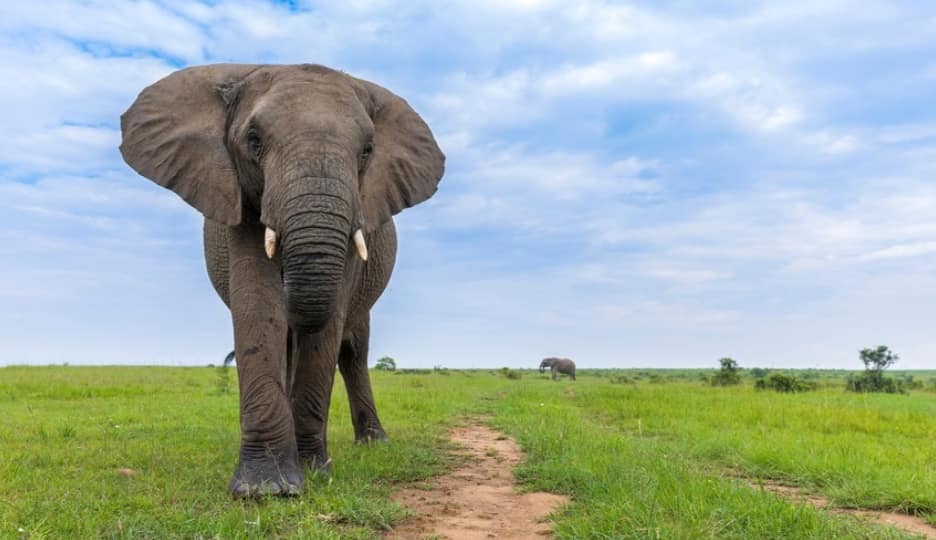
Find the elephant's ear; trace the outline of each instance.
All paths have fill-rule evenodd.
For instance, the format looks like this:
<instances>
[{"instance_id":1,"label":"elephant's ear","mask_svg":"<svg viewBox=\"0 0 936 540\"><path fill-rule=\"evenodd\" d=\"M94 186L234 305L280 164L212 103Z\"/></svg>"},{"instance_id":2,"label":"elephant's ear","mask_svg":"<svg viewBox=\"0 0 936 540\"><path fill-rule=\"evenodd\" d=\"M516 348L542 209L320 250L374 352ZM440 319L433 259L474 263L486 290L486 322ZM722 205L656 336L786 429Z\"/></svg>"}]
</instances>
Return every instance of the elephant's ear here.
<instances>
[{"instance_id":1,"label":"elephant's ear","mask_svg":"<svg viewBox=\"0 0 936 540\"><path fill-rule=\"evenodd\" d=\"M375 129L374 151L362 182L362 201L367 229L374 230L402 210L424 201L434 194L443 174L445 157L439 148L428 126L406 101L382 87L366 81L356 80L364 87L366 95L365 106L371 114Z\"/></svg>"},{"instance_id":2,"label":"elephant's ear","mask_svg":"<svg viewBox=\"0 0 936 540\"><path fill-rule=\"evenodd\" d=\"M225 146L226 102L222 94L260 66L252 65L220 64L188 68L175 72L143 90L133 104L121 117L122 142L120 148L124 160L141 175L174 192L209 219L229 225L237 225L241 219L241 192L235 167Z\"/></svg>"}]
</instances>

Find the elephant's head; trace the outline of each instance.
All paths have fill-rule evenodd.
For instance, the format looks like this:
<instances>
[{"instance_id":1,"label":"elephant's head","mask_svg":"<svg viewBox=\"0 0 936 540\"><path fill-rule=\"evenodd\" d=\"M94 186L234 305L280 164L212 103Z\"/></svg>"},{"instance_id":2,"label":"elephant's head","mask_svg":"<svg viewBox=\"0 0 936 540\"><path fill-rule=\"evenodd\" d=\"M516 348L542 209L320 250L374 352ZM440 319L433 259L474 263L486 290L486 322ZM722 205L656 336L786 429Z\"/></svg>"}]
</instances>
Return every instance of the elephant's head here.
<instances>
[{"instance_id":1,"label":"elephant's head","mask_svg":"<svg viewBox=\"0 0 936 540\"><path fill-rule=\"evenodd\" d=\"M540 373L544 372L546 368L551 368L553 360L555 359L552 358L547 358L542 360L540 365L539 368Z\"/></svg>"},{"instance_id":2,"label":"elephant's head","mask_svg":"<svg viewBox=\"0 0 936 540\"><path fill-rule=\"evenodd\" d=\"M120 120L124 139L120 148L125 161L142 175L171 190L211 220L236 227L249 215L267 227L267 254L281 265L286 310L291 324L312 332L322 328L334 311L344 270L353 246L363 260L367 255L363 232L374 230L400 211L433 195L444 170L444 157L426 124L404 100L379 86L318 65L276 66L227 64L188 68L174 73L145 89Z\"/></svg>"}]
</instances>

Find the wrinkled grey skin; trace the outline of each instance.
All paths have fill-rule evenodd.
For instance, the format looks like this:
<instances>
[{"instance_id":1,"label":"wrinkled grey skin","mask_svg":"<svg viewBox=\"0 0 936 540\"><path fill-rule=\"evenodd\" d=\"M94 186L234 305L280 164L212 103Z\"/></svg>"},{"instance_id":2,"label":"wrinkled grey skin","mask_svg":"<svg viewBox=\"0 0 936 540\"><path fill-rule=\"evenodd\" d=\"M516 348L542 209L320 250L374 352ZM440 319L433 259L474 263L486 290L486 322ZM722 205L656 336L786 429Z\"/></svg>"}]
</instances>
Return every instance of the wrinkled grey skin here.
<instances>
[{"instance_id":1,"label":"wrinkled grey skin","mask_svg":"<svg viewBox=\"0 0 936 540\"><path fill-rule=\"evenodd\" d=\"M540 373L544 372L546 368L550 368L553 381L557 379L557 374L559 373L568 374L572 381L576 380L575 373L575 364L571 359L551 357L543 359L539 367Z\"/></svg>"},{"instance_id":2,"label":"wrinkled grey skin","mask_svg":"<svg viewBox=\"0 0 936 540\"><path fill-rule=\"evenodd\" d=\"M444 171L444 158L428 127L405 101L379 86L321 66L307 65L282 66L228 64L188 68L174 73L145 89L121 119L123 157L138 173L171 190L204 215L205 259L211 283L231 311L239 382L241 436L240 459L229 488L235 497L298 494L303 484L303 467L329 472L326 426L336 362L346 383L356 441L387 440L376 411L367 370L370 309L387 285L397 252L393 215L432 196ZM362 228L370 255L365 263L357 254L351 237ZM263 246L266 226L278 233L276 254L269 259Z\"/></svg>"}]
</instances>

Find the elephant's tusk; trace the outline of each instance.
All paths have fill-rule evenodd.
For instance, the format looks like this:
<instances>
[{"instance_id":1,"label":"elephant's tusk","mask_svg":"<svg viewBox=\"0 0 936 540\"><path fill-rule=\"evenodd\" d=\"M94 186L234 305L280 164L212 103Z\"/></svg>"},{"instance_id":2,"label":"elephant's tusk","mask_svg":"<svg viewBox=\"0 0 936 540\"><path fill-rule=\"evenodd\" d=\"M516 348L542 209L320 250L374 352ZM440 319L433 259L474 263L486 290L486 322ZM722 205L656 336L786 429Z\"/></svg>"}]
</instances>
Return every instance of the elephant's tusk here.
<instances>
[{"instance_id":1,"label":"elephant's tusk","mask_svg":"<svg viewBox=\"0 0 936 540\"><path fill-rule=\"evenodd\" d=\"M362 230L357 228L353 236L354 243L358 254L363 261L367 261L368 255L367 248Z\"/></svg>"},{"instance_id":2,"label":"elephant's tusk","mask_svg":"<svg viewBox=\"0 0 936 540\"><path fill-rule=\"evenodd\" d=\"M270 228L268 226L265 230L264 243L265 250L268 258L272 259L276 252L277 233Z\"/></svg>"}]
</instances>

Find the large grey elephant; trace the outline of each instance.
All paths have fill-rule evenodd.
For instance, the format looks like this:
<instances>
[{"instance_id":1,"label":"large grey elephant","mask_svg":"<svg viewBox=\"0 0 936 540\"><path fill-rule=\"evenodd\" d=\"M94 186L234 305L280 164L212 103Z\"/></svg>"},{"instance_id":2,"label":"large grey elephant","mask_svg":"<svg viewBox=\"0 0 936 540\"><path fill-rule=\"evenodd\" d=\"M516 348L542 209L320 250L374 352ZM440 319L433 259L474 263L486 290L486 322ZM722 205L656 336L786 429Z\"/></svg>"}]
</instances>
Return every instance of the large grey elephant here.
<instances>
[{"instance_id":1,"label":"large grey elephant","mask_svg":"<svg viewBox=\"0 0 936 540\"><path fill-rule=\"evenodd\" d=\"M318 65L224 65L184 68L146 88L121 118L123 159L141 175L173 191L204 215L204 252L210 281L232 314L239 383L241 442L238 464L229 487L235 497L299 494L303 483L303 467L330 472L326 427L336 362L346 384L356 441L386 440L374 403L367 367L370 310L388 283L397 252L393 215L432 196L444 172L444 157L427 125L404 100L380 86Z\"/></svg>"},{"instance_id":2,"label":"large grey elephant","mask_svg":"<svg viewBox=\"0 0 936 540\"><path fill-rule=\"evenodd\" d=\"M544 372L547 367L551 370L551 375L553 380L557 380L557 374L559 373L568 374L572 381L576 380L575 371L576 369L575 364L571 359L563 358L550 357L542 360L539 367L540 373Z\"/></svg>"}]
</instances>

